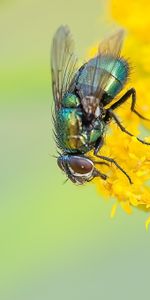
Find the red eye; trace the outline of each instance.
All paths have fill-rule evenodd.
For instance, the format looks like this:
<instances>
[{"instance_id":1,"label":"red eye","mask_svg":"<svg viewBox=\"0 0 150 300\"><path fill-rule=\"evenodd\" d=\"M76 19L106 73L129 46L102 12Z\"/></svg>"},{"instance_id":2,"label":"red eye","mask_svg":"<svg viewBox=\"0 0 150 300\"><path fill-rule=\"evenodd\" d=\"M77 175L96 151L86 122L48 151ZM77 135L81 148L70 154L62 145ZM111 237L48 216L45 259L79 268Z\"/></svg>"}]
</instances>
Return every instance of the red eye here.
<instances>
[{"instance_id":1,"label":"red eye","mask_svg":"<svg viewBox=\"0 0 150 300\"><path fill-rule=\"evenodd\" d=\"M90 173L93 169L94 167L92 161L91 161L88 159L84 157L76 156L71 156L69 159L69 166L73 171L76 175L76 173L79 174L83 175L86 174Z\"/></svg>"}]
</instances>

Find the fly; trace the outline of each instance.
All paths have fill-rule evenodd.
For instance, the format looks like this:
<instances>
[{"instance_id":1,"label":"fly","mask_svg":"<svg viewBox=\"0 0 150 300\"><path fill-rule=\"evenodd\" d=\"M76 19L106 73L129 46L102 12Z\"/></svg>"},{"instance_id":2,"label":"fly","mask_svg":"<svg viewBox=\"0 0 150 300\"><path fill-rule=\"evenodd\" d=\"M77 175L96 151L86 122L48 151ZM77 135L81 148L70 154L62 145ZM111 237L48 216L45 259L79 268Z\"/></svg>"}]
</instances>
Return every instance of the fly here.
<instances>
[{"instance_id":1,"label":"fly","mask_svg":"<svg viewBox=\"0 0 150 300\"><path fill-rule=\"evenodd\" d=\"M71 181L78 184L82 184L93 179L95 177L99 177L106 181L107 175L99 171L94 164L104 164L113 163L126 176L130 183L133 183L130 177L126 172L113 158L100 155L99 152L104 140L103 136L107 126L113 119L120 129L128 135L133 136L120 122L114 111L131 97L131 111L138 115L141 119L148 120L144 117L135 109L136 99L136 91L133 87L125 93L118 101L113 104L110 103L123 88L128 79L130 72L130 67L126 59L120 55L122 47L124 35L124 30L117 31L114 35L103 41L99 44L97 55L85 63L78 70L76 56L74 52L74 43L68 26L60 26L55 34L52 42L51 59L52 84L55 107L53 116L54 124L54 131L57 147L59 148L60 154L57 160L58 165L66 174ZM96 159L91 159L85 154L92 149ZM143 144L150 145L149 143L137 137L137 140Z\"/></svg>"}]
</instances>

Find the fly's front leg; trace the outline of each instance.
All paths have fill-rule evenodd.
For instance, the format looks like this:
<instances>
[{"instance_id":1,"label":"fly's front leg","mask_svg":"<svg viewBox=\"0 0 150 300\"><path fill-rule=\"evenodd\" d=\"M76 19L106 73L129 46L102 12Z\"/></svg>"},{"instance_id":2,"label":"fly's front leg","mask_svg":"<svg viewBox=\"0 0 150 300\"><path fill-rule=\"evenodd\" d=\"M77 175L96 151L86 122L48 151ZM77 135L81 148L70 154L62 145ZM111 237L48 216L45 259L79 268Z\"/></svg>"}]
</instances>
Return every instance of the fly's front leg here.
<instances>
[{"instance_id":1,"label":"fly's front leg","mask_svg":"<svg viewBox=\"0 0 150 300\"><path fill-rule=\"evenodd\" d=\"M103 179L104 180L108 179L107 178L107 175L103 173L96 169L95 168L93 175L94 179L95 177L99 177Z\"/></svg>"},{"instance_id":2,"label":"fly's front leg","mask_svg":"<svg viewBox=\"0 0 150 300\"><path fill-rule=\"evenodd\" d=\"M99 155L97 155L95 156L101 159L109 162L114 164L128 179L130 184L132 184L132 181L130 177L120 165L113 159L112 158ZM97 163L99 162L95 161L93 162Z\"/></svg>"},{"instance_id":3,"label":"fly's front leg","mask_svg":"<svg viewBox=\"0 0 150 300\"><path fill-rule=\"evenodd\" d=\"M127 130L126 129L121 123L117 117L111 109L108 109L107 112L106 118L106 122L110 120L110 119L114 119L114 120L118 126L122 131L130 136L134 137L134 135ZM142 143L146 145L150 145L150 143L143 140L137 137L136 138L137 140Z\"/></svg>"},{"instance_id":4,"label":"fly's front leg","mask_svg":"<svg viewBox=\"0 0 150 300\"><path fill-rule=\"evenodd\" d=\"M141 114L135 109L136 99L136 90L133 88L132 88L126 92L117 102L112 105L111 105L109 109L111 110L115 110L117 108L129 99L130 95L132 98L131 107L131 111L132 111L142 119L145 120L150 121L150 119L149 119L145 117Z\"/></svg>"}]
</instances>

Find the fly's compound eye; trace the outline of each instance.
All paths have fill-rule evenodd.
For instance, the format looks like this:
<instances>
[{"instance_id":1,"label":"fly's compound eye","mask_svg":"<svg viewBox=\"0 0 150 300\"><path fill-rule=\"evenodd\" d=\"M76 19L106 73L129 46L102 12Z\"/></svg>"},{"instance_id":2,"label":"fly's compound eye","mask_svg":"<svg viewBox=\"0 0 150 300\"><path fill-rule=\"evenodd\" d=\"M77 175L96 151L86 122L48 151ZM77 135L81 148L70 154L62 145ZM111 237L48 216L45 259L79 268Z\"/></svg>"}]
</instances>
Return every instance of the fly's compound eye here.
<instances>
[{"instance_id":1,"label":"fly's compound eye","mask_svg":"<svg viewBox=\"0 0 150 300\"><path fill-rule=\"evenodd\" d=\"M83 157L77 156L73 156L69 158L69 163L68 165L71 172L76 176L85 176L83 175L87 176L89 173L89 175L93 172L94 166L92 162L88 159Z\"/></svg>"}]
</instances>

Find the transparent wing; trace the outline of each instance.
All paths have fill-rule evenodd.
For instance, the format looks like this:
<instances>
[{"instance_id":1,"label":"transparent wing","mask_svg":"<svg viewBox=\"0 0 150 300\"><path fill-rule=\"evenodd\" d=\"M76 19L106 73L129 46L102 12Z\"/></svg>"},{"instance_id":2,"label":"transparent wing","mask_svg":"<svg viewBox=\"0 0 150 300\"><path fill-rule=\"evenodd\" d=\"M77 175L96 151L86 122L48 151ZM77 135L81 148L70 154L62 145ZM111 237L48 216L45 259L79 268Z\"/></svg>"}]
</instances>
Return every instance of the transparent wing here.
<instances>
[{"instance_id":1,"label":"transparent wing","mask_svg":"<svg viewBox=\"0 0 150 300\"><path fill-rule=\"evenodd\" d=\"M115 68L117 62L117 58L121 57L120 56L121 51L123 43L124 35L124 31L122 30L120 30L117 32L112 36L102 41L99 46L98 51L99 62L98 63L99 68L102 68L103 62L103 58L105 55L106 59L106 63L109 64L109 72L102 72L101 78L100 79L99 84L97 88L98 89L97 91L99 94L99 98L101 98L101 95L105 89L105 88L109 81L110 76L111 78L111 73L113 73L113 69ZM112 61L111 57L112 58L114 59ZM110 61L111 59L111 64L110 65Z\"/></svg>"},{"instance_id":2,"label":"transparent wing","mask_svg":"<svg viewBox=\"0 0 150 300\"><path fill-rule=\"evenodd\" d=\"M122 30L120 30L115 33L115 34L108 38L103 40L100 44L98 50L98 54L101 55L112 55L114 57L118 57L120 54L123 42L124 36L124 31Z\"/></svg>"},{"instance_id":3,"label":"transparent wing","mask_svg":"<svg viewBox=\"0 0 150 300\"><path fill-rule=\"evenodd\" d=\"M51 55L51 62L52 82L52 86L55 103L55 108L59 109L61 106L61 100L66 91L67 91L76 71L76 65L77 59L74 53L74 44L69 28L66 26L63 26L59 27L54 36L52 44Z\"/></svg>"},{"instance_id":4,"label":"transparent wing","mask_svg":"<svg viewBox=\"0 0 150 300\"><path fill-rule=\"evenodd\" d=\"M119 57L121 50L123 41L124 33L124 32L125 31L121 30L117 32L112 36L104 40L100 43L98 47L98 51L97 55L86 63L82 68L77 80L77 88L79 91L79 93L82 98L88 95L92 95L96 96L100 98L105 89L105 87L108 83L112 71L117 61L118 60L114 60Z\"/></svg>"}]
</instances>

